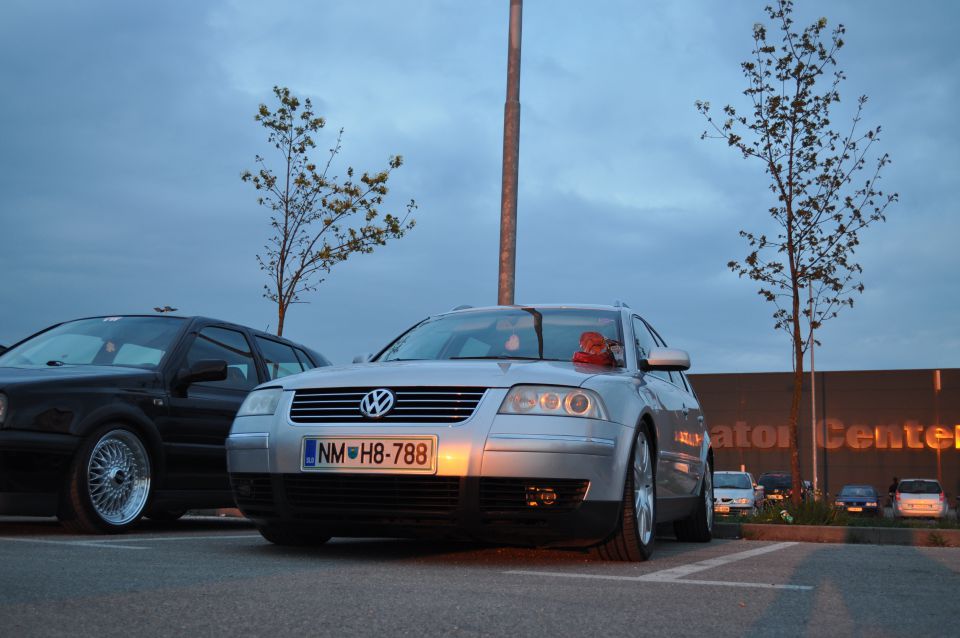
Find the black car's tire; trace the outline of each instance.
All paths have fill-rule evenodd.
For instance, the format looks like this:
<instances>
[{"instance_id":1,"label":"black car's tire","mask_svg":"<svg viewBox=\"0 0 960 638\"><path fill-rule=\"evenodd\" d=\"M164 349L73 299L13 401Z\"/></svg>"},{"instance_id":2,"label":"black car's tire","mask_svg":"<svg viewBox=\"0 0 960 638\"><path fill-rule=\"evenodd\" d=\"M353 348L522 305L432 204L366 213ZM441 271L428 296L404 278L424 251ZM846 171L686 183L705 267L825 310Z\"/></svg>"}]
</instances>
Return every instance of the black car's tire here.
<instances>
[{"instance_id":1,"label":"black car's tire","mask_svg":"<svg viewBox=\"0 0 960 638\"><path fill-rule=\"evenodd\" d=\"M594 548L595 553L603 560L640 562L647 560L652 555L656 528L656 462L647 427L642 425L637 430L631 453L631 461L625 472L623 496L621 510L618 525L612 536Z\"/></svg>"},{"instance_id":2,"label":"black car's tire","mask_svg":"<svg viewBox=\"0 0 960 638\"><path fill-rule=\"evenodd\" d=\"M154 509L150 508L145 514L145 517L153 521L162 522L172 522L177 520L184 516L188 510L184 509Z\"/></svg>"},{"instance_id":3,"label":"black car's tire","mask_svg":"<svg viewBox=\"0 0 960 638\"><path fill-rule=\"evenodd\" d=\"M684 542L709 542L712 538L712 532L714 520L714 500L712 476L713 472L712 464L708 461L697 505L691 517L674 522L674 529L677 540Z\"/></svg>"},{"instance_id":4,"label":"black car's tire","mask_svg":"<svg viewBox=\"0 0 960 638\"><path fill-rule=\"evenodd\" d=\"M330 540L330 536L318 535L306 531L278 525L263 525L257 527L258 531L265 539L274 544L282 546L299 547L314 547L322 545L326 543Z\"/></svg>"},{"instance_id":5,"label":"black car's tire","mask_svg":"<svg viewBox=\"0 0 960 638\"><path fill-rule=\"evenodd\" d=\"M96 430L83 440L68 469L65 488L61 499L58 516L65 528L78 533L119 533L129 528L139 520L150 497L152 471L150 452L136 431L122 425L106 425Z\"/></svg>"}]
</instances>

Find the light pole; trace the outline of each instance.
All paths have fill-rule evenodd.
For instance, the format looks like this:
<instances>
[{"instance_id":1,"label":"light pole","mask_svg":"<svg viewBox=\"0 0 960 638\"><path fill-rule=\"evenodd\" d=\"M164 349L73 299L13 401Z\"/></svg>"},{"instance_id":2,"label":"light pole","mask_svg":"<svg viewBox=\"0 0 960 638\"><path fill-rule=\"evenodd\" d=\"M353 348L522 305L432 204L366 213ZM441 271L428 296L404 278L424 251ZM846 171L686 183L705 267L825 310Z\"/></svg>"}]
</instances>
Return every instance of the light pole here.
<instances>
[{"instance_id":1,"label":"light pole","mask_svg":"<svg viewBox=\"0 0 960 638\"><path fill-rule=\"evenodd\" d=\"M514 304L515 278L518 174L520 107L519 99L522 19L522 0L510 0L510 16L508 42L508 62L507 85L504 120L503 162L502 173L501 218L498 293L498 305L510 305Z\"/></svg>"},{"instance_id":2,"label":"light pole","mask_svg":"<svg viewBox=\"0 0 960 638\"><path fill-rule=\"evenodd\" d=\"M818 492L817 443L817 432L815 376L814 353L814 303L812 285L812 281L808 283L809 298L810 328L809 344L810 350L810 382L811 404L811 417L812 481L813 491L815 500Z\"/></svg>"}]
</instances>

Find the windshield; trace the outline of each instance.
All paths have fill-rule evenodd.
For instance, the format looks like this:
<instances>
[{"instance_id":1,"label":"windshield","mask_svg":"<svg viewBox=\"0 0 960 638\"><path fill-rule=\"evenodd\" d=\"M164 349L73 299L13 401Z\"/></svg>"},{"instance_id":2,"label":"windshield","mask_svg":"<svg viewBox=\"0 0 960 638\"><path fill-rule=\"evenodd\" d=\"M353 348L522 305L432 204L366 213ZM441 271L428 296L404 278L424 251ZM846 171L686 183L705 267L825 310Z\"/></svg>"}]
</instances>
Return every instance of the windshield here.
<instances>
[{"instance_id":1,"label":"windshield","mask_svg":"<svg viewBox=\"0 0 960 638\"><path fill-rule=\"evenodd\" d=\"M599 333L618 357L617 364L622 366L622 335L618 311L579 309L542 309L509 307L495 310L456 313L429 318L399 338L379 357L378 361L473 359L539 359L561 361L570 361L579 349L584 332Z\"/></svg>"},{"instance_id":2,"label":"windshield","mask_svg":"<svg viewBox=\"0 0 960 638\"><path fill-rule=\"evenodd\" d=\"M50 329L12 348L0 357L0 366L111 365L156 368L186 320L181 318L161 317L102 317L69 322Z\"/></svg>"},{"instance_id":3,"label":"windshield","mask_svg":"<svg viewBox=\"0 0 960 638\"><path fill-rule=\"evenodd\" d=\"M844 486L839 495L841 497L864 497L871 498L876 497L876 493L872 487L866 486Z\"/></svg>"},{"instance_id":4,"label":"windshield","mask_svg":"<svg viewBox=\"0 0 960 638\"><path fill-rule=\"evenodd\" d=\"M792 488L792 477L788 474L773 474L771 475L764 475L759 478L758 482L766 489L777 489Z\"/></svg>"},{"instance_id":5,"label":"windshield","mask_svg":"<svg viewBox=\"0 0 960 638\"><path fill-rule=\"evenodd\" d=\"M719 472L714 474L714 488L719 489L752 489L753 486L749 478L746 474L738 473L721 473Z\"/></svg>"}]
</instances>

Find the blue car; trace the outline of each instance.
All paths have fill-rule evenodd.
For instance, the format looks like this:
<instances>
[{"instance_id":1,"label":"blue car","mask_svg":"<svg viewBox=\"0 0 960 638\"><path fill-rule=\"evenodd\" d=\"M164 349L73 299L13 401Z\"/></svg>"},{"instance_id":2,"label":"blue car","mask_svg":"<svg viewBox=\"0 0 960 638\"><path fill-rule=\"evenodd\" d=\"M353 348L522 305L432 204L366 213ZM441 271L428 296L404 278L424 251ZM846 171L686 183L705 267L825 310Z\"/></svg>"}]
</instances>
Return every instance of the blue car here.
<instances>
[{"instance_id":1,"label":"blue car","mask_svg":"<svg viewBox=\"0 0 960 638\"><path fill-rule=\"evenodd\" d=\"M844 485L834 501L836 509L842 509L851 514L860 515L869 515L877 517L883 517L883 511L880 498L875 488L869 485Z\"/></svg>"}]
</instances>

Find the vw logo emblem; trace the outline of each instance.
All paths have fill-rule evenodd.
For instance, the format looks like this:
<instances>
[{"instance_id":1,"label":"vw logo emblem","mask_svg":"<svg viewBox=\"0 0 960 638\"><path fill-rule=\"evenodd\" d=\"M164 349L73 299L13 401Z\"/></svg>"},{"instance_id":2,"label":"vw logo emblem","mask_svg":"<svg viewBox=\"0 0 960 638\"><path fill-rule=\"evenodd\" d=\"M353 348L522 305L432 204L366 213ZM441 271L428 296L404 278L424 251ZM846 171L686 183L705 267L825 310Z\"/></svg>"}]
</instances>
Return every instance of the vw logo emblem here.
<instances>
[{"instance_id":1,"label":"vw logo emblem","mask_svg":"<svg viewBox=\"0 0 960 638\"><path fill-rule=\"evenodd\" d=\"M395 399L395 395L388 389L381 388L370 391L361 399L359 408L361 413L365 416L372 418L379 418L385 415L394 407Z\"/></svg>"}]
</instances>

